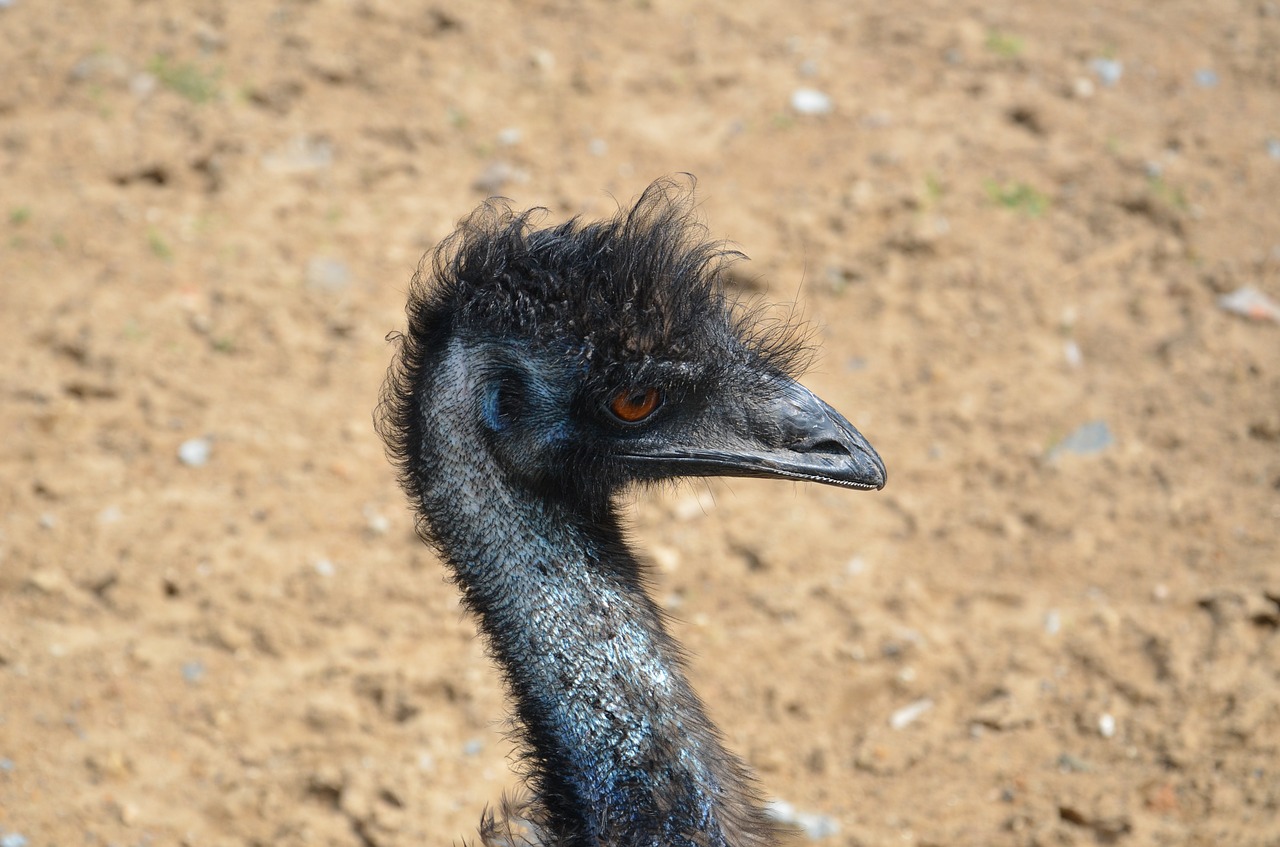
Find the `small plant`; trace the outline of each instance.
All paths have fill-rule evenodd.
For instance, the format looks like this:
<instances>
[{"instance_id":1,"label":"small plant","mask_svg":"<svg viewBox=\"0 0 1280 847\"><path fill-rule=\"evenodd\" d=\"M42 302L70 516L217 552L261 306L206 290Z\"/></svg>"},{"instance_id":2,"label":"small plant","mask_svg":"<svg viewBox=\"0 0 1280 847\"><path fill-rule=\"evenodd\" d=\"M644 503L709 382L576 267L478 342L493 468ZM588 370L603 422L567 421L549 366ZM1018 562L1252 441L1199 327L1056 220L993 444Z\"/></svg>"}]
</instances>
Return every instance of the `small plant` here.
<instances>
[{"instance_id":1,"label":"small plant","mask_svg":"<svg viewBox=\"0 0 1280 847\"><path fill-rule=\"evenodd\" d=\"M148 244L153 254L158 258L167 261L173 258L173 253L172 249L160 233L154 229L149 229L147 236Z\"/></svg>"},{"instance_id":2,"label":"small plant","mask_svg":"<svg viewBox=\"0 0 1280 847\"><path fill-rule=\"evenodd\" d=\"M1022 54L1024 47L1024 43L1022 39L1014 35L996 30L992 30L987 35L986 44L987 49L1001 58L1008 59L1016 58Z\"/></svg>"},{"instance_id":3,"label":"small plant","mask_svg":"<svg viewBox=\"0 0 1280 847\"><path fill-rule=\"evenodd\" d=\"M11 224L15 226L20 226L28 222L31 218L32 214L30 208L26 206L15 207L10 213L9 218Z\"/></svg>"},{"instance_id":4,"label":"small plant","mask_svg":"<svg viewBox=\"0 0 1280 847\"><path fill-rule=\"evenodd\" d=\"M994 180L987 180L985 184L986 192L991 201L1003 207L1023 214L1030 217L1038 217L1048 209L1049 201L1044 194L1028 184L1019 181L1000 183Z\"/></svg>"},{"instance_id":5,"label":"small plant","mask_svg":"<svg viewBox=\"0 0 1280 847\"><path fill-rule=\"evenodd\" d=\"M148 65L149 72L163 85L191 102L199 104L214 100L218 93L218 84L216 74L211 74L190 63L175 63L163 56L156 56Z\"/></svg>"},{"instance_id":6,"label":"small plant","mask_svg":"<svg viewBox=\"0 0 1280 847\"><path fill-rule=\"evenodd\" d=\"M1189 205L1184 194L1180 188L1171 185L1158 175L1148 178L1148 189L1156 200L1178 211L1186 211Z\"/></svg>"},{"instance_id":7,"label":"small plant","mask_svg":"<svg viewBox=\"0 0 1280 847\"><path fill-rule=\"evenodd\" d=\"M944 195L946 190L942 183L935 173L927 173L924 179L924 188L926 204L930 206L936 206L940 201Z\"/></svg>"}]
</instances>

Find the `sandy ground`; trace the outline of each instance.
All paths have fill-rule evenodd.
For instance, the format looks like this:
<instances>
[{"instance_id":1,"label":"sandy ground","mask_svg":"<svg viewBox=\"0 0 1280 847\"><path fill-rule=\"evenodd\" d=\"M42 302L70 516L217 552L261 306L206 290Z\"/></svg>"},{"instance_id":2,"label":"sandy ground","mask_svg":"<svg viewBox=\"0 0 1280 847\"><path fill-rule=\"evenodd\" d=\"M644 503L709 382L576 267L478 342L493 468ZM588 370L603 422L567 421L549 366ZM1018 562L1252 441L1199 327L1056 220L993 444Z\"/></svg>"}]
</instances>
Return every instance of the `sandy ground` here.
<instances>
[{"instance_id":1,"label":"sandy ground","mask_svg":"<svg viewBox=\"0 0 1280 847\"><path fill-rule=\"evenodd\" d=\"M734 274L745 291L800 306L824 348L806 382L851 417L887 459L891 483L877 495L782 483L714 482L638 497L632 514L706 702L769 796L792 804L820 845L1280 845L1280 324L1228 314L1217 298L1246 285L1280 299L1280 10L1270 0L1097 4L673 2L124 2L60 4L0 3L0 675L0 845L445 845L472 834L482 809L512 787L499 684L434 556L419 543L370 419L416 261L490 192L563 216L608 214L662 174L693 172L707 224L755 259ZM801 114L790 102L801 87L830 97L828 114Z\"/></svg>"}]
</instances>

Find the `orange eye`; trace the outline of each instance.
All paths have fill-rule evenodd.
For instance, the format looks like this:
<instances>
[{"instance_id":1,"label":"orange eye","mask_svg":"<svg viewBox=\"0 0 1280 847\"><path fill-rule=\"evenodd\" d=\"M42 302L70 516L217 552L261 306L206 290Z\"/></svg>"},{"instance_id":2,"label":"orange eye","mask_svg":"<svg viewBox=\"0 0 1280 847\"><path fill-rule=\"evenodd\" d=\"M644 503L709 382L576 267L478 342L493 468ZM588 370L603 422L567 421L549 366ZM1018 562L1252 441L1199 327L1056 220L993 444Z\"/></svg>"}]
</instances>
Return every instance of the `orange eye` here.
<instances>
[{"instance_id":1,"label":"orange eye","mask_svg":"<svg viewBox=\"0 0 1280 847\"><path fill-rule=\"evenodd\" d=\"M633 390L624 390L615 395L609 406L611 412L620 420L627 423L638 423L650 416L661 404L661 394L657 389L653 388Z\"/></svg>"}]
</instances>

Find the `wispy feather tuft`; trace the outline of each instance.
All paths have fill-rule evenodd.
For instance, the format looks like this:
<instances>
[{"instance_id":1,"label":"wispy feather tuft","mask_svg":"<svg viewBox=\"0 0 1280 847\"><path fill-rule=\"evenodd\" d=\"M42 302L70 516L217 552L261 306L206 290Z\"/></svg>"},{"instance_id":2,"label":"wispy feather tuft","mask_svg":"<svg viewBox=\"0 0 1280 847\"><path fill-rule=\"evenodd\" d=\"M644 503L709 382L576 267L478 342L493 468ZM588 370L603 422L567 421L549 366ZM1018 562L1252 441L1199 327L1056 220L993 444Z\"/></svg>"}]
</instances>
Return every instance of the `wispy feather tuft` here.
<instances>
[{"instance_id":1,"label":"wispy feather tuft","mask_svg":"<svg viewBox=\"0 0 1280 847\"><path fill-rule=\"evenodd\" d=\"M716 379L718 369L746 358L777 374L797 377L811 359L812 328L790 312L739 302L726 290L726 268L744 255L711 237L695 213L693 177L660 179L649 186L632 206L603 221L585 223L577 218L541 229L538 224L548 211L540 208L516 212L504 199L490 199L461 221L455 231L424 258L410 284L406 332L388 337L398 348L380 399L375 422L408 492L419 497L425 482L418 448L424 435L415 398L438 355L438 346L445 337L501 338L577 356L591 383L606 386L643 379L649 369L686 375L691 384Z\"/></svg>"}]
</instances>

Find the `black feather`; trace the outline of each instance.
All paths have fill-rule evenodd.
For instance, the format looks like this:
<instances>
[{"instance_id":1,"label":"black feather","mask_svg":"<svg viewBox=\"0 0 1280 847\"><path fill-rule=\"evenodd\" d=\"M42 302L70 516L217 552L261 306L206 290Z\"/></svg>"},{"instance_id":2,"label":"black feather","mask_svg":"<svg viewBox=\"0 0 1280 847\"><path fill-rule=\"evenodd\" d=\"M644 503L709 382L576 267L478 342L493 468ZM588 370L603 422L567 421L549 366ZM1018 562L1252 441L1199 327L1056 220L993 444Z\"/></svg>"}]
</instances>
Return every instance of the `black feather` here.
<instances>
[{"instance_id":1,"label":"black feather","mask_svg":"<svg viewBox=\"0 0 1280 847\"><path fill-rule=\"evenodd\" d=\"M375 422L407 492L419 509L419 532L441 551L505 676L516 706L517 734L533 803L519 811L504 802L504 815L486 814L481 840L490 845L519 845L538 839L561 845L764 845L773 837L745 768L724 746L683 674L683 654L667 632L662 611L647 597L645 570L628 550L611 498L627 483L648 481L618 458L618 436L599 412L601 401L622 388L659 386L673 398L733 397L732 381L784 382L807 360L809 330L793 316L738 303L725 287L726 267L742 255L710 237L696 217L691 179L655 181L632 206L601 222L571 221L539 229L545 210L514 211L506 201L490 200L465 219L421 264L410 286L405 333L390 336L398 348L380 398ZM552 422L521 417L546 411L536 403L539 379L572 394ZM450 367L485 386L490 395L463 398L442 374ZM518 360L510 397L504 395L503 356ZM459 349L487 351L484 363L457 365ZM580 754L573 744L585 737L592 750ZM620 750L607 749L615 731Z\"/></svg>"}]
</instances>

